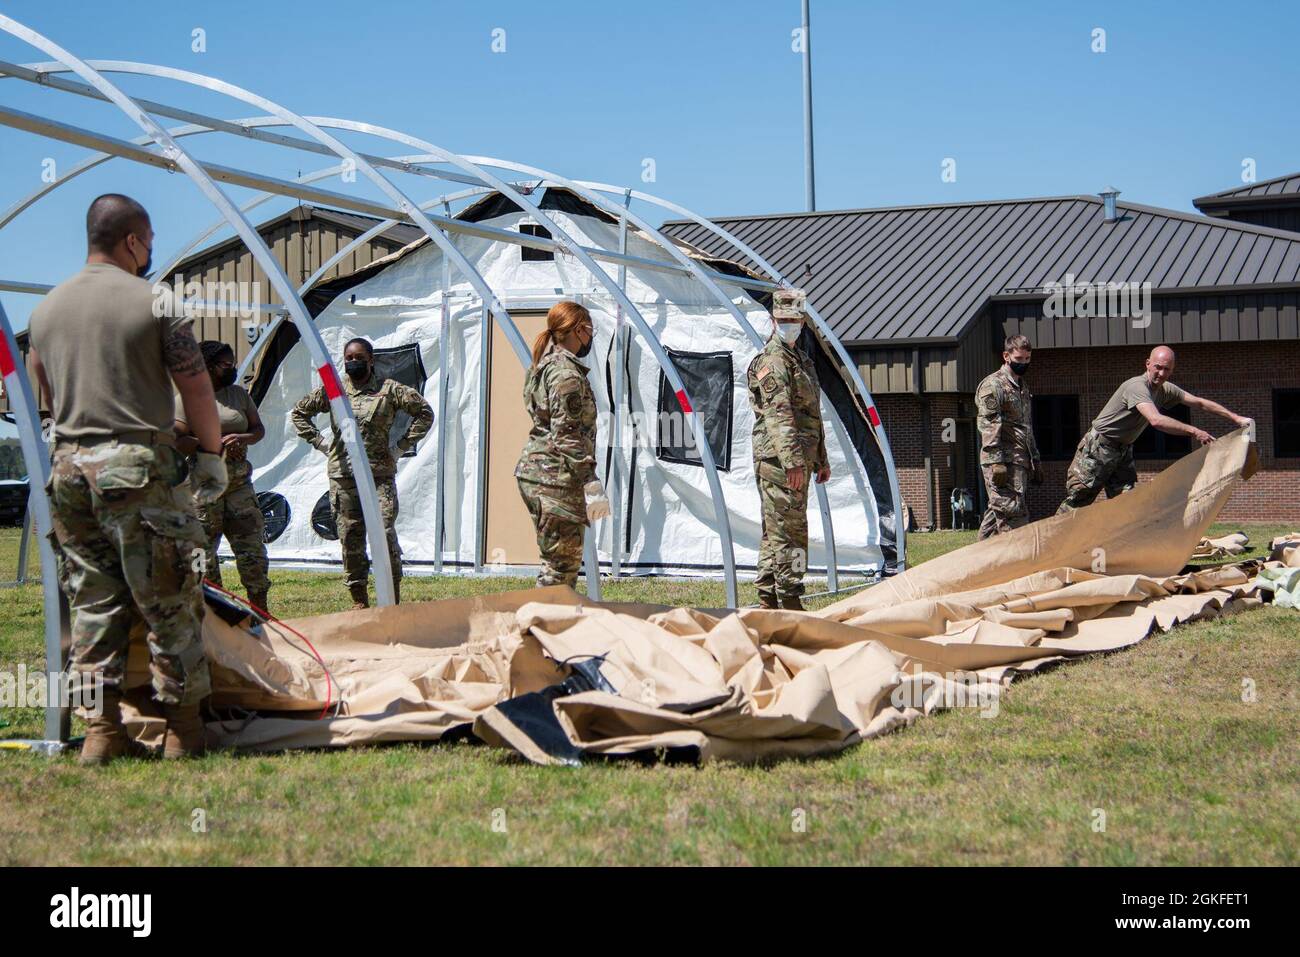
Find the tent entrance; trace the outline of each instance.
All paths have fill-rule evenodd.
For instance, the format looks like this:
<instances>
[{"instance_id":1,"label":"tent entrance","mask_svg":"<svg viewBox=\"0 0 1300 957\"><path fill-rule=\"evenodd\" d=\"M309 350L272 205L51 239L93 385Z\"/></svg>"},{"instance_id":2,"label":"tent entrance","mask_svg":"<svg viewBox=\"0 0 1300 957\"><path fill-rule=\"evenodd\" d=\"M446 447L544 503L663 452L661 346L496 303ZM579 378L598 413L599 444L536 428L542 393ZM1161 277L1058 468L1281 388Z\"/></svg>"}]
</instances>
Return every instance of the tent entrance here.
<instances>
[{"instance_id":1,"label":"tent entrance","mask_svg":"<svg viewBox=\"0 0 1300 957\"><path fill-rule=\"evenodd\" d=\"M483 439L487 453L486 513L483 562L489 565L540 565L540 559L532 520L520 496L513 472L532 424L524 409L522 397L525 373L504 333L494 321L488 355L487 434ZM539 311L511 313L517 327L529 346L546 325L546 313Z\"/></svg>"}]
</instances>

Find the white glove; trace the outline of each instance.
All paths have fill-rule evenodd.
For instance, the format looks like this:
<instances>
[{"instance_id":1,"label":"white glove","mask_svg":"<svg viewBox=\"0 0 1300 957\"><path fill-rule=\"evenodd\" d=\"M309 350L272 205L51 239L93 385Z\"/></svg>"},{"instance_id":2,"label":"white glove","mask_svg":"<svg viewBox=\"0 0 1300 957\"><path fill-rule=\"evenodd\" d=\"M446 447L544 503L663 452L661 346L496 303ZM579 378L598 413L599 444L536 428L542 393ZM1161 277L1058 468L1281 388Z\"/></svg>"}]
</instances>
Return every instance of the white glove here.
<instances>
[{"instance_id":1,"label":"white glove","mask_svg":"<svg viewBox=\"0 0 1300 957\"><path fill-rule=\"evenodd\" d=\"M593 522L601 518L609 517L611 513L611 508L609 500L601 483L596 479L583 486L586 500L586 514L589 521Z\"/></svg>"},{"instance_id":2,"label":"white glove","mask_svg":"<svg viewBox=\"0 0 1300 957\"><path fill-rule=\"evenodd\" d=\"M228 482L228 475L225 463L220 455L202 451L197 451L193 482L193 498L198 505L206 505L219 500L226 490Z\"/></svg>"}]
</instances>

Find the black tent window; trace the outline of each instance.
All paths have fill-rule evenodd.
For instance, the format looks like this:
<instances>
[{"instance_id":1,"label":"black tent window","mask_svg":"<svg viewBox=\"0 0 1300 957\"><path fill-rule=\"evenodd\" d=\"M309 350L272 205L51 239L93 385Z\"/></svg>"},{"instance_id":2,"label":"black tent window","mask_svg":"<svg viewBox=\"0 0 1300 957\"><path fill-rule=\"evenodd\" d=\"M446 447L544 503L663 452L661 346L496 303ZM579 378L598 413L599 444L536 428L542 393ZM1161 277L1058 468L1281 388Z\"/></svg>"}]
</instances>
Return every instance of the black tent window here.
<instances>
[{"instance_id":1,"label":"black tent window","mask_svg":"<svg viewBox=\"0 0 1300 957\"><path fill-rule=\"evenodd\" d=\"M330 541L338 540L338 535L335 516L332 511L329 493L327 492L322 495L313 508L311 515L311 524L314 531L321 537Z\"/></svg>"},{"instance_id":2,"label":"black tent window","mask_svg":"<svg viewBox=\"0 0 1300 957\"><path fill-rule=\"evenodd\" d=\"M1188 454L1192 449L1192 440L1190 436L1168 434L1148 425L1132 447L1135 459L1176 459ZM1162 410L1164 415L1186 424L1190 424L1190 408L1182 402L1170 408Z\"/></svg>"},{"instance_id":3,"label":"black tent window","mask_svg":"<svg viewBox=\"0 0 1300 957\"><path fill-rule=\"evenodd\" d=\"M1067 461L1072 458L1081 436L1079 396L1075 395L1034 395L1032 401L1033 433L1042 461Z\"/></svg>"},{"instance_id":4,"label":"black tent window","mask_svg":"<svg viewBox=\"0 0 1300 957\"><path fill-rule=\"evenodd\" d=\"M703 428L717 468L722 471L729 471L732 439L733 387L732 357L729 352L705 353L681 352L669 349L668 353L680 376ZM665 375L661 371L657 407L656 454L663 461L702 466L700 452L679 401Z\"/></svg>"},{"instance_id":5,"label":"black tent window","mask_svg":"<svg viewBox=\"0 0 1300 957\"><path fill-rule=\"evenodd\" d=\"M271 543L277 540L287 527L291 516L291 508L283 495L273 492L261 492L256 497L256 501L264 519L264 531L263 535L264 543Z\"/></svg>"},{"instance_id":6,"label":"black tent window","mask_svg":"<svg viewBox=\"0 0 1300 957\"><path fill-rule=\"evenodd\" d=\"M520 245L521 261L525 262L542 261L554 261L554 251L549 249L538 249ZM545 228L536 224L521 223L519 227L520 233L546 239L552 238L552 234Z\"/></svg>"},{"instance_id":7,"label":"black tent window","mask_svg":"<svg viewBox=\"0 0 1300 957\"><path fill-rule=\"evenodd\" d=\"M1300 389L1273 389L1273 457L1300 457Z\"/></svg>"},{"instance_id":8,"label":"black tent window","mask_svg":"<svg viewBox=\"0 0 1300 957\"><path fill-rule=\"evenodd\" d=\"M374 353L376 375L380 379L392 379L410 387L423 394L427 378L418 344L414 343L396 347L375 348ZM390 433L390 448L404 435L410 426L411 418L407 412L397 412ZM414 457L417 451L413 446L402 457Z\"/></svg>"}]
</instances>

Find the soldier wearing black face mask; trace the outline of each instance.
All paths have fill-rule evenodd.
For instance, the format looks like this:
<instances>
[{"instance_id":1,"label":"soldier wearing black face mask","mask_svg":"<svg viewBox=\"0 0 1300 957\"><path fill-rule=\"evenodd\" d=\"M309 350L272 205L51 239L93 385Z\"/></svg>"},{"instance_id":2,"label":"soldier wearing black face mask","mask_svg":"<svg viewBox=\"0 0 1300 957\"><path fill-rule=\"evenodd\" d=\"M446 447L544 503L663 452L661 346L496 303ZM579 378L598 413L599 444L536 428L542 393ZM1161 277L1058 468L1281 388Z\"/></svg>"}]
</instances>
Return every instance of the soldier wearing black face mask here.
<instances>
[{"instance_id":1,"label":"soldier wearing black face mask","mask_svg":"<svg viewBox=\"0 0 1300 957\"><path fill-rule=\"evenodd\" d=\"M1033 434L1031 410L1032 396L1025 382L1031 359L1031 345L1027 337L1016 335L1006 338L1003 355L1004 365L982 381L976 392L975 401L981 439L980 462L988 497L988 508L981 523L979 538L984 539L1028 524L1026 496L1029 483L1040 484L1042 480L1040 457Z\"/></svg>"},{"instance_id":2,"label":"soldier wearing black face mask","mask_svg":"<svg viewBox=\"0 0 1300 957\"><path fill-rule=\"evenodd\" d=\"M401 551L395 528L397 514L396 459L416 445L433 425L433 409L418 391L392 379L381 379L374 371L374 348L368 340L356 337L345 345L343 386L355 416L374 479L392 567L395 593L400 597ZM356 608L368 607L369 562L364 514L339 427L334 420L328 397L322 387L299 401L290 416L299 437L327 455L331 506L339 536L346 581ZM392 432L397 413L406 411L411 420L405 435L392 445ZM330 412L333 441L325 439L314 424L314 416Z\"/></svg>"},{"instance_id":3,"label":"soldier wearing black face mask","mask_svg":"<svg viewBox=\"0 0 1300 957\"><path fill-rule=\"evenodd\" d=\"M229 478L227 489L221 498L206 504L195 504L207 538L204 576L217 585L223 584L216 551L223 534L234 554L241 581L251 603L265 611L269 589L268 560L263 536L264 521L251 480L251 466L247 459L247 447L263 440L265 429L251 396L236 380L235 356L231 347L219 341L209 340L200 343L200 351L212 383L221 429L222 446ZM175 411L176 445L183 454L191 454L197 447L197 438L191 435L183 407L178 398Z\"/></svg>"}]
</instances>

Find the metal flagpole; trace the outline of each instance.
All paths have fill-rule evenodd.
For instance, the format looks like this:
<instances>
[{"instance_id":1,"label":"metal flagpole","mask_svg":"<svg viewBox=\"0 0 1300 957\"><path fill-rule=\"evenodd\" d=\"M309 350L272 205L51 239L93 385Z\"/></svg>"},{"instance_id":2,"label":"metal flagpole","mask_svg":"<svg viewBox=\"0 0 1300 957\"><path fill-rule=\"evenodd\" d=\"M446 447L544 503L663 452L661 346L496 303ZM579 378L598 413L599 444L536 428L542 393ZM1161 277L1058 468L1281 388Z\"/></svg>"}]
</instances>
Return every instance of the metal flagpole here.
<instances>
[{"instance_id":1,"label":"metal flagpole","mask_svg":"<svg viewBox=\"0 0 1300 957\"><path fill-rule=\"evenodd\" d=\"M815 189L813 130L810 22L810 0L802 0L802 29L801 33L804 118L805 192L807 210L811 212L816 210Z\"/></svg>"}]
</instances>

